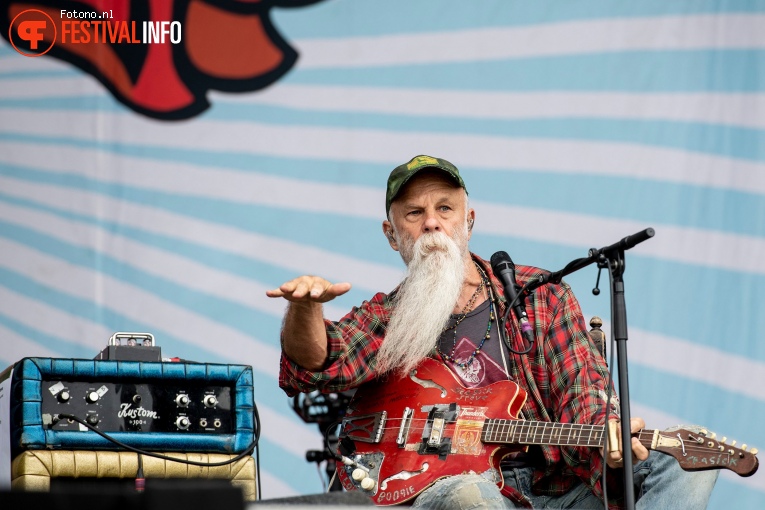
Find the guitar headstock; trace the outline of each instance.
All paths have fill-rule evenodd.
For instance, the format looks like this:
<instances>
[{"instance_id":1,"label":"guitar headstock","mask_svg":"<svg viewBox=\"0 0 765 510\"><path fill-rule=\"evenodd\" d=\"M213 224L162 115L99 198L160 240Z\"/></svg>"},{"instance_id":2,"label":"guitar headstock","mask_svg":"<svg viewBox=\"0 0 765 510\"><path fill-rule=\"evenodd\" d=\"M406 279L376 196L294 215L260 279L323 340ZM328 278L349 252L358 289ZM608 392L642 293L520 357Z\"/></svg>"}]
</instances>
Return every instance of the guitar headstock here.
<instances>
[{"instance_id":1,"label":"guitar headstock","mask_svg":"<svg viewBox=\"0 0 765 510\"><path fill-rule=\"evenodd\" d=\"M726 444L727 438L716 439L716 434L703 429L699 432L682 429L670 431L658 431L658 437L654 438L651 448L673 456L685 471L716 469L728 469L744 477L750 476L757 471L759 462L756 456L758 451L755 447L747 451L747 445L743 444L740 448L735 447L736 441Z\"/></svg>"}]
</instances>

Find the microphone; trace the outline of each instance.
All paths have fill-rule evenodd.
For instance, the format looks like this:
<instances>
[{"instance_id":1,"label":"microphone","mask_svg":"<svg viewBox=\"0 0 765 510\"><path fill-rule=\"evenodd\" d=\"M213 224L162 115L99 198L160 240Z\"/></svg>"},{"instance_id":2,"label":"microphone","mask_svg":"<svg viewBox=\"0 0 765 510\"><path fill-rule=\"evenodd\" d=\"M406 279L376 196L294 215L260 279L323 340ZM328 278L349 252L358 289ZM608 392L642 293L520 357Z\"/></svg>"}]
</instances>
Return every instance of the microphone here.
<instances>
[{"instance_id":1,"label":"microphone","mask_svg":"<svg viewBox=\"0 0 765 510\"><path fill-rule=\"evenodd\" d=\"M515 303L512 308L519 323L521 332L524 338L529 343L529 347L534 341L533 332L526 312L524 308L522 298L518 297L515 270L515 266L509 255L505 251L500 251L493 254L490 260L491 267L495 275L499 278L503 285L505 296L509 303Z\"/></svg>"}]
</instances>

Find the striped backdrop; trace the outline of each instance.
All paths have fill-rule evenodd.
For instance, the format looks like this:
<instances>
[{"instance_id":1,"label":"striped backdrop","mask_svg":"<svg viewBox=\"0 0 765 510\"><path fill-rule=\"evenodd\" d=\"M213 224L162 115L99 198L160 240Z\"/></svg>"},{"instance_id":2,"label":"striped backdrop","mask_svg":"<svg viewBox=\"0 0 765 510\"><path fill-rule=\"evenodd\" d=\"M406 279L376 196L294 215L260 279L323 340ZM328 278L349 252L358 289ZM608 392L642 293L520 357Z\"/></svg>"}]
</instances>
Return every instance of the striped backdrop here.
<instances>
[{"instance_id":1,"label":"striped backdrop","mask_svg":"<svg viewBox=\"0 0 765 510\"><path fill-rule=\"evenodd\" d=\"M627 253L626 274L632 414L645 417L650 428L696 422L741 443L765 447L765 304L765 2L643 0L632 2L333 0L295 9L272 9L273 23L300 55L293 70L265 90L243 94L209 93L210 108L197 117L174 122L152 120L123 107L94 78L55 58L22 58L4 40L0 48L0 364L6 366L25 356L94 357L114 331L151 331L166 355L204 362L245 363L255 367L256 400L263 420L261 459L264 498L322 491L317 467L304 461L304 451L322 447L316 426L302 424L277 386L279 330L285 302L266 298L265 291L299 274L312 273L353 284L353 290L325 308L333 319L379 290L389 290L400 280L404 267L381 233L385 181L391 168L423 152L450 160L462 170L477 217L471 249L484 257L505 249L516 262L557 270L573 259L650 226L657 236ZM746 479L723 472L709 508L759 509L765 497L765 472ZM586 314L610 318L607 282L599 298L592 295L597 269L590 267L568 277Z\"/></svg>"}]
</instances>

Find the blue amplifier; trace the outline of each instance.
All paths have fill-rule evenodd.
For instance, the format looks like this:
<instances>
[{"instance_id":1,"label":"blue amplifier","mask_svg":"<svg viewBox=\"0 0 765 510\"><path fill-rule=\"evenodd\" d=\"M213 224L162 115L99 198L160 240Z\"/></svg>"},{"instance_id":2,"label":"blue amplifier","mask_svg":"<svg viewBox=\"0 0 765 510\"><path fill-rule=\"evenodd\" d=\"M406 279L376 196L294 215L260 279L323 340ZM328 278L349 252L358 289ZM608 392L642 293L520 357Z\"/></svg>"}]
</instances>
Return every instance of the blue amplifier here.
<instances>
[{"instance_id":1,"label":"blue amplifier","mask_svg":"<svg viewBox=\"0 0 765 510\"><path fill-rule=\"evenodd\" d=\"M13 366L10 390L10 438L13 457L26 449L109 450L120 449L112 443L76 420L61 415L74 416L113 438L130 446L146 450L221 453L240 453L246 451L255 439L255 424L252 368L251 366L177 362L69 359L47 358L24 358Z\"/></svg>"}]
</instances>

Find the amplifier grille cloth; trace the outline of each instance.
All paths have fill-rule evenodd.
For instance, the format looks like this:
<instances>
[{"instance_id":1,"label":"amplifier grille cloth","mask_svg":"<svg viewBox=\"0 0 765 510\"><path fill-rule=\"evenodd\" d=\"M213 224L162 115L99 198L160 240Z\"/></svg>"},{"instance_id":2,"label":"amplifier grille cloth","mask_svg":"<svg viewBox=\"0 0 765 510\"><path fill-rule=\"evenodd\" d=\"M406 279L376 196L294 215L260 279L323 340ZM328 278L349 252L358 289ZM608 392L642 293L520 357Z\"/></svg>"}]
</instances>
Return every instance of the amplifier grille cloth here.
<instances>
[{"instance_id":1,"label":"amplifier grille cloth","mask_svg":"<svg viewBox=\"0 0 765 510\"><path fill-rule=\"evenodd\" d=\"M48 491L50 487L50 479L54 477L85 478L135 478L138 469L137 454L129 452L67 450L27 450L17 456L12 463L12 490L39 491ZM145 478L211 478L226 479L243 491L244 500L251 501L256 499L255 463L253 457L249 456L227 465L214 467L201 467L144 456L142 458ZM163 454L170 457L199 462L214 463L233 459L236 455L205 453L182 453L173 452Z\"/></svg>"}]
</instances>

